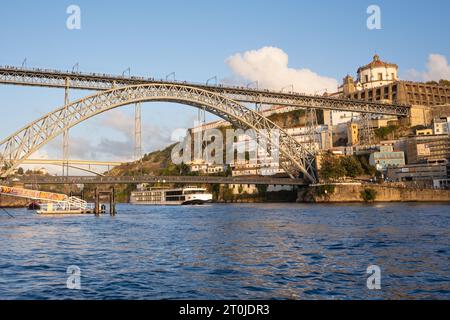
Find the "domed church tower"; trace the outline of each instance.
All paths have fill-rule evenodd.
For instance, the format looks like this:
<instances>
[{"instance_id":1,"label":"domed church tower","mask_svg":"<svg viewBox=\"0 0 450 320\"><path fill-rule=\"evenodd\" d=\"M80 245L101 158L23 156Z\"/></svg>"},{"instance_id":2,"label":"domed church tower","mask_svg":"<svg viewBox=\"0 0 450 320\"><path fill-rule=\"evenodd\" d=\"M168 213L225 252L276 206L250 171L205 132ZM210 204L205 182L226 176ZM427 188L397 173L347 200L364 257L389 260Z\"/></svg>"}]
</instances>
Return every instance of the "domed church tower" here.
<instances>
[{"instance_id":1,"label":"domed church tower","mask_svg":"<svg viewBox=\"0 0 450 320\"><path fill-rule=\"evenodd\" d=\"M398 80L398 66L395 64L381 61L379 55L375 54L372 61L368 64L364 66L359 68L357 72L358 76L357 85L357 89L361 90L365 89L369 89L389 84Z\"/></svg>"}]
</instances>

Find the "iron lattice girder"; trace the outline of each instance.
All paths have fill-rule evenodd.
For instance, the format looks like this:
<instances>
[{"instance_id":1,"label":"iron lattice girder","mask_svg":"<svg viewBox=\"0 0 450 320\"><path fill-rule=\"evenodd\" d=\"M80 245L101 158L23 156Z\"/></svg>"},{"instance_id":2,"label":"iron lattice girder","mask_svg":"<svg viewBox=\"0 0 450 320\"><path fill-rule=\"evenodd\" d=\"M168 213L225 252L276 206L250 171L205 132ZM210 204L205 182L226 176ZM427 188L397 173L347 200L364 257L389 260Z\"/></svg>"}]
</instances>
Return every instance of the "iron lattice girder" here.
<instances>
[{"instance_id":1,"label":"iron lattice girder","mask_svg":"<svg viewBox=\"0 0 450 320\"><path fill-rule=\"evenodd\" d=\"M177 84L146 84L144 85L121 87L99 93L80 99L47 114L16 132L0 142L0 158L8 167L2 174L3 178L9 174L27 158L51 140L77 124L94 116L114 108L133 103L151 101L162 101L175 102L205 109L212 113L242 129L254 129L256 133L264 137L275 130L279 133L279 146L275 146L279 151L282 158L281 164L286 171L295 177L292 173L294 168L304 174L305 178L312 182L317 180L314 164L315 158L314 154L275 124L260 114L226 97L213 92L193 87Z\"/></svg>"},{"instance_id":2,"label":"iron lattice girder","mask_svg":"<svg viewBox=\"0 0 450 320\"><path fill-rule=\"evenodd\" d=\"M100 90L109 90L116 87L128 86L146 84L160 84L185 85L217 93L239 102L254 103L259 103L271 105L280 105L297 106L303 108L311 108L344 111L403 116L409 116L410 111L410 107L405 105L389 104L356 100L306 95L291 93L285 93L267 90L257 90L253 89L216 85L217 86L203 84L159 81L152 79L147 79L140 77L123 77L95 74L87 74L75 73L47 70L10 68L0 67L0 83L7 84L48 87L65 88L67 79L70 78L70 88L75 89Z\"/></svg>"},{"instance_id":3,"label":"iron lattice girder","mask_svg":"<svg viewBox=\"0 0 450 320\"><path fill-rule=\"evenodd\" d=\"M109 176L102 177L82 176L71 176L67 177L43 177L23 178L19 180L24 184L42 185L49 184L119 184L154 183L174 183L199 184L203 183L212 184L244 184L267 185L286 185L299 186L308 184L304 180L300 179L261 177L228 177L206 176L119 176L115 177Z\"/></svg>"}]
</instances>

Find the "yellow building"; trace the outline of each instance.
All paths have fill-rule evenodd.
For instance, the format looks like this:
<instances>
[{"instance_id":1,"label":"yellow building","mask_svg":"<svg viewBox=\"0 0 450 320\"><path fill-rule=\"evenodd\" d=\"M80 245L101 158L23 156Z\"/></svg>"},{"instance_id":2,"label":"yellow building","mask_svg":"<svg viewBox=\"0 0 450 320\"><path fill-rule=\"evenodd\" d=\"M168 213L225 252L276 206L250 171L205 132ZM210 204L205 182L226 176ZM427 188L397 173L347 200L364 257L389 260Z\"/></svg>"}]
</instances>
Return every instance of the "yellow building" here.
<instances>
[{"instance_id":1,"label":"yellow building","mask_svg":"<svg viewBox=\"0 0 450 320\"><path fill-rule=\"evenodd\" d=\"M347 129L348 145L353 146L353 145L357 145L359 142L359 131L358 124L352 122L348 124Z\"/></svg>"},{"instance_id":2,"label":"yellow building","mask_svg":"<svg viewBox=\"0 0 450 320\"><path fill-rule=\"evenodd\" d=\"M418 136L429 135L433 135L433 130L431 129L424 129L420 130L416 130L416 135Z\"/></svg>"}]
</instances>

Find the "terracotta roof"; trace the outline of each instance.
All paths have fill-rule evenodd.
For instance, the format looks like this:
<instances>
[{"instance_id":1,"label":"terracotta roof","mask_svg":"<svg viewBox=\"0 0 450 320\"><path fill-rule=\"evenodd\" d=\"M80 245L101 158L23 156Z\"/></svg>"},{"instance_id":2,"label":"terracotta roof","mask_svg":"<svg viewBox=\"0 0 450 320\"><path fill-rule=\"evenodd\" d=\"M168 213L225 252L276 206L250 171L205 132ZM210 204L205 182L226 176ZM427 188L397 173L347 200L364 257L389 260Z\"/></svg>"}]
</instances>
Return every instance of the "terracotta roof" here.
<instances>
[{"instance_id":1,"label":"terracotta roof","mask_svg":"<svg viewBox=\"0 0 450 320\"><path fill-rule=\"evenodd\" d=\"M378 55L376 54L375 54L372 61L368 64L364 66L359 68L357 72L359 73L361 71L369 68L382 67L391 67L398 68L397 64L390 63L381 61Z\"/></svg>"}]
</instances>

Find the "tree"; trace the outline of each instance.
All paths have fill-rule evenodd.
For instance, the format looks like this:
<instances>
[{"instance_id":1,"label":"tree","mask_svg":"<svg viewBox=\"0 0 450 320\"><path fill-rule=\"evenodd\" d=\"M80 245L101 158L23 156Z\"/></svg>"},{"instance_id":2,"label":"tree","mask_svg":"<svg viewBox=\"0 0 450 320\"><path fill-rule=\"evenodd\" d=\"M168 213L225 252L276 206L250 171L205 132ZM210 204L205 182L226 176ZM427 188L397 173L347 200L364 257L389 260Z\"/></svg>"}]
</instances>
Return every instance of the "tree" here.
<instances>
[{"instance_id":1,"label":"tree","mask_svg":"<svg viewBox=\"0 0 450 320\"><path fill-rule=\"evenodd\" d=\"M232 202L234 197L233 192L233 191L228 185L224 188L223 197L224 201L226 202L230 201Z\"/></svg>"},{"instance_id":2,"label":"tree","mask_svg":"<svg viewBox=\"0 0 450 320\"><path fill-rule=\"evenodd\" d=\"M439 85L446 86L450 86L450 80L442 79L439 81Z\"/></svg>"},{"instance_id":3,"label":"tree","mask_svg":"<svg viewBox=\"0 0 450 320\"><path fill-rule=\"evenodd\" d=\"M261 196L265 196L267 192L268 186L269 185L257 185L256 188L257 186L258 194Z\"/></svg>"},{"instance_id":4,"label":"tree","mask_svg":"<svg viewBox=\"0 0 450 320\"><path fill-rule=\"evenodd\" d=\"M338 179L345 176L346 172L346 170L341 166L340 161L338 158L333 156L332 154L328 153L322 158L321 167L319 174L320 174L321 178L327 180Z\"/></svg>"},{"instance_id":5,"label":"tree","mask_svg":"<svg viewBox=\"0 0 450 320\"><path fill-rule=\"evenodd\" d=\"M220 184L212 184L211 187L211 192L213 195L213 197L215 200L219 199L220 189Z\"/></svg>"},{"instance_id":6,"label":"tree","mask_svg":"<svg viewBox=\"0 0 450 320\"><path fill-rule=\"evenodd\" d=\"M342 166L345 170L345 174L346 176L354 178L363 174L363 169L360 162L354 157L352 156L350 157L345 157L340 160L341 167Z\"/></svg>"},{"instance_id":7,"label":"tree","mask_svg":"<svg viewBox=\"0 0 450 320\"><path fill-rule=\"evenodd\" d=\"M367 155L361 155L357 156L358 161L360 162L365 175L366 174L372 176L374 176L377 172L376 168L373 166L369 164L369 156Z\"/></svg>"},{"instance_id":8,"label":"tree","mask_svg":"<svg viewBox=\"0 0 450 320\"><path fill-rule=\"evenodd\" d=\"M232 175L232 169L230 165L228 165L225 172L225 176L227 177L231 177Z\"/></svg>"}]
</instances>

